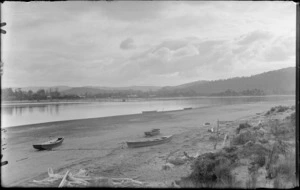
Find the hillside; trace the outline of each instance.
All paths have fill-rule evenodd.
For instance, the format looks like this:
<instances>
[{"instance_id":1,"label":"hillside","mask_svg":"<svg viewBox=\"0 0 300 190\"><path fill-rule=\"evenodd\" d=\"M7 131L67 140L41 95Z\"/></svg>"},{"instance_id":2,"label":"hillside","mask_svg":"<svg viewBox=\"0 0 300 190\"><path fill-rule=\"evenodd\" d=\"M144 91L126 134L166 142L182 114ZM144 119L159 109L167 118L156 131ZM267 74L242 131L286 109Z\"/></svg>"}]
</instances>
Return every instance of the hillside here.
<instances>
[{"instance_id":1,"label":"hillside","mask_svg":"<svg viewBox=\"0 0 300 190\"><path fill-rule=\"evenodd\" d=\"M164 87L157 92L161 95L168 94L175 94L206 95L210 95L214 93L221 93L226 91L229 89L237 92L256 89L264 91L265 94L295 94L295 80L296 82L295 73L295 67L290 67L282 69L271 71L260 74L255 75L248 77L237 77L229 79L224 80L208 81L201 81L195 82L173 87Z\"/></svg>"},{"instance_id":2,"label":"hillside","mask_svg":"<svg viewBox=\"0 0 300 190\"><path fill-rule=\"evenodd\" d=\"M295 94L295 67L290 67L288 68L280 69L246 77L237 77L223 80L207 81L203 80L174 86L167 86L163 87L155 86L139 86L117 87L90 86L76 87L61 86L45 87L30 87L22 88L23 91L31 90L35 92L39 89L44 89L49 91L50 87L52 91L57 90L63 95L88 95L92 96L102 94L112 94L107 96L120 96L124 98L131 94L140 97L147 97L151 96L164 97L189 96L214 95L214 96L223 95L254 95L291 94Z\"/></svg>"},{"instance_id":3,"label":"hillside","mask_svg":"<svg viewBox=\"0 0 300 190\"><path fill-rule=\"evenodd\" d=\"M79 87L71 88L61 92L63 94L82 95L86 95L86 94L90 95L94 95L104 93L111 93L128 92L136 93L138 91L143 92L154 91L161 88L162 87L148 86L138 86L120 87L105 87L93 86L90 86L86 87Z\"/></svg>"}]
</instances>

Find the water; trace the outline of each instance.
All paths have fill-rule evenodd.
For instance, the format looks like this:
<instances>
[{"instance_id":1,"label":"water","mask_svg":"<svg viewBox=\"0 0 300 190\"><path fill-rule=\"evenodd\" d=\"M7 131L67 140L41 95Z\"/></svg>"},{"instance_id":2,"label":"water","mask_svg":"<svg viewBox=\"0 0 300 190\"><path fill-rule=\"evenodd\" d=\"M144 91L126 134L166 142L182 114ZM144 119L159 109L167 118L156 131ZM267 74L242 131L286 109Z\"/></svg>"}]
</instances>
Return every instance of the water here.
<instances>
[{"instance_id":1,"label":"water","mask_svg":"<svg viewBox=\"0 0 300 190\"><path fill-rule=\"evenodd\" d=\"M90 118L110 116L141 113L143 111L150 111L154 110L161 111L177 110L189 107L197 108L218 105L226 105L246 103L272 101L295 100L295 96L263 96L259 97L209 97L187 98L179 98L143 100L138 101L138 100L122 102L103 102L81 103L77 102L71 103L52 103L11 104L1 105L1 121L2 127L8 127L29 124L68 120Z\"/></svg>"}]
</instances>

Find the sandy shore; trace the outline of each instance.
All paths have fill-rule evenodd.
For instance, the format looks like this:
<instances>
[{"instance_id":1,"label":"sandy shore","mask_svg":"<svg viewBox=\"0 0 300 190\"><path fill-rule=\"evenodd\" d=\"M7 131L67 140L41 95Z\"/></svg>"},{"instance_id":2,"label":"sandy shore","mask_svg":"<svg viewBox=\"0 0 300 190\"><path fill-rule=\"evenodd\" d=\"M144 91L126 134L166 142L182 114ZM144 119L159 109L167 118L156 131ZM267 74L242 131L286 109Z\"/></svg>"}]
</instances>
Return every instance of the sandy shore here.
<instances>
[{"instance_id":1,"label":"sandy shore","mask_svg":"<svg viewBox=\"0 0 300 190\"><path fill-rule=\"evenodd\" d=\"M184 176L190 171L188 165L183 165L167 171L162 171L161 167L165 163L167 158L173 154L184 151L191 155L198 153L202 153L214 151L213 145L208 139L207 127L203 127L203 123L208 122L216 125L217 120L225 121L246 120L254 116L258 117L259 113L265 112L274 106L281 105L294 105L295 101L265 102L213 107L171 112L162 112L150 114L141 114L90 119L86 119L30 125L8 128L6 132L2 137L6 144L6 148L2 153L4 155L2 160L8 160L9 164L5 166L1 167L1 181L3 186L39 186L31 182L35 179L42 179L47 177L47 169L51 167L56 172L63 172L67 170L73 171L81 169L87 170L90 176L123 177L133 178L140 181L144 181L161 186L169 184L173 181ZM143 132L153 128L160 128L162 135L174 135L171 142L161 145L149 147L132 149L127 148L125 142L128 140L143 139ZM51 151L37 151L33 149L32 144L47 140L51 137L64 136L65 140L61 146ZM234 122L229 126L223 126L223 131L228 132L233 131L239 124Z\"/></svg>"}]
</instances>

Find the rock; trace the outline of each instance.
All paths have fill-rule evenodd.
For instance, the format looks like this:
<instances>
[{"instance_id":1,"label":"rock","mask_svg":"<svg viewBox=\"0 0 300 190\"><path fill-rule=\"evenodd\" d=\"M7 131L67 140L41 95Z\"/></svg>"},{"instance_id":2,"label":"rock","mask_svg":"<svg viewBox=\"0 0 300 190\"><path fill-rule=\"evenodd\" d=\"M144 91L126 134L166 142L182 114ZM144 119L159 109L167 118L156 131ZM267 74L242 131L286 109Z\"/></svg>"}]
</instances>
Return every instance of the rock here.
<instances>
[{"instance_id":1,"label":"rock","mask_svg":"<svg viewBox=\"0 0 300 190\"><path fill-rule=\"evenodd\" d=\"M187 159L186 158L178 157L174 159L170 159L167 161L173 165L182 165L186 163Z\"/></svg>"}]
</instances>

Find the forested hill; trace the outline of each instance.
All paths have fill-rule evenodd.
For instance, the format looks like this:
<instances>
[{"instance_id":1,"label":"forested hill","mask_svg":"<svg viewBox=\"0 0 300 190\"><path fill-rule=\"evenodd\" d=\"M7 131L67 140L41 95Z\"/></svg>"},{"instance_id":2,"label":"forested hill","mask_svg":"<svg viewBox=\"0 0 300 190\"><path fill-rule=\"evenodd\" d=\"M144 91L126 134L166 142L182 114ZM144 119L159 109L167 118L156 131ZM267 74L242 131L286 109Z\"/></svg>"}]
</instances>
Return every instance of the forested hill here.
<instances>
[{"instance_id":1,"label":"forested hill","mask_svg":"<svg viewBox=\"0 0 300 190\"><path fill-rule=\"evenodd\" d=\"M296 80L295 75L295 67L286 68L267 72L247 77L239 77L221 80L211 81L197 81L176 86L161 87L155 86L140 86L118 87L104 87L96 86L74 87L61 86L42 88L36 87L12 89L13 88L2 89L2 100L33 100L56 99L101 98L138 98L161 97L197 96L250 96L273 95L295 95L295 84Z\"/></svg>"},{"instance_id":2,"label":"forested hill","mask_svg":"<svg viewBox=\"0 0 300 190\"><path fill-rule=\"evenodd\" d=\"M218 93L222 93L229 90L237 92L241 92L255 89L262 91L267 95L272 94L295 94L295 84L296 80L295 75L295 67L291 67L282 69L271 71L255 75L248 77L239 77L222 80L210 81L197 81L192 83L188 83L183 85L171 87L165 87L161 89L157 92L160 96L167 96L171 94L184 95L210 95Z\"/></svg>"}]
</instances>

